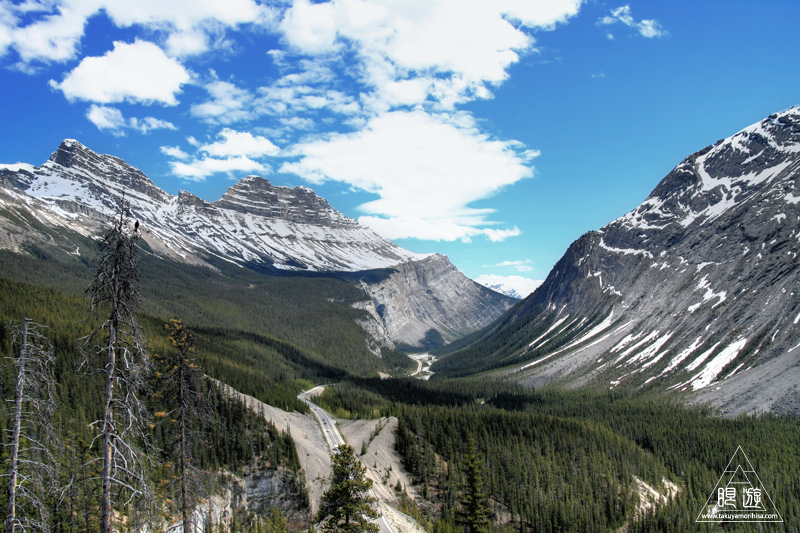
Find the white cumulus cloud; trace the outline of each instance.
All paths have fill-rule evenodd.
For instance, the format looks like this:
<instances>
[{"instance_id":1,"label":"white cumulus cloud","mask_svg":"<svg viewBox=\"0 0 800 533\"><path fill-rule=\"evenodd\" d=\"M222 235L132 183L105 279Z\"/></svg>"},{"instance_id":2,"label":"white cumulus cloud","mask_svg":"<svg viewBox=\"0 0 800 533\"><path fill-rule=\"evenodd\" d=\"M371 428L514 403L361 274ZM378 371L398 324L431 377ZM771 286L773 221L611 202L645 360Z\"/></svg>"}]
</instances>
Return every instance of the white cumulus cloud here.
<instances>
[{"instance_id":1,"label":"white cumulus cloud","mask_svg":"<svg viewBox=\"0 0 800 533\"><path fill-rule=\"evenodd\" d=\"M107 130L117 136L121 136L125 135L125 131L129 129L135 130L145 134L152 130L159 129L166 129L173 130L177 129L174 124L154 117L145 117L141 118L133 117L126 119L118 108L106 106L92 105L87 112L87 119L91 121L99 130Z\"/></svg>"},{"instance_id":2,"label":"white cumulus cloud","mask_svg":"<svg viewBox=\"0 0 800 533\"><path fill-rule=\"evenodd\" d=\"M101 130L109 130L123 134L122 130L127 126L127 124L120 110L112 107L92 105L87 112L87 118Z\"/></svg>"},{"instance_id":3,"label":"white cumulus cloud","mask_svg":"<svg viewBox=\"0 0 800 533\"><path fill-rule=\"evenodd\" d=\"M183 160L189 159L190 155L177 146L161 146L160 151L164 154L174 159Z\"/></svg>"},{"instance_id":4,"label":"white cumulus cloud","mask_svg":"<svg viewBox=\"0 0 800 533\"><path fill-rule=\"evenodd\" d=\"M181 91L181 86L190 81L190 74L180 63L169 57L156 45L146 41L137 40L132 44L116 41L113 49L102 56L85 58L59 83L51 80L50 84L54 88L62 91L69 100L83 100L106 104L120 102L157 103L175 106L178 102L175 95Z\"/></svg>"},{"instance_id":5,"label":"white cumulus cloud","mask_svg":"<svg viewBox=\"0 0 800 533\"><path fill-rule=\"evenodd\" d=\"M176 126L170 122L153 117L142 117L144 118L131 117L128 121L129 127L143 133L147 133L152 130L160 129L177 130Z\"/></svg>"},{"instance_id":6,"label":"white cumulus cloud","mask_svg":"<svg viewBox=\"0 0 800 533\"><path fill-rule=\"evenodd\" d=\"M209 176L219 173L225 173L231 175L236 172L243 172L248 173L252 172L269 173L271 168L268 165L255 161L245 156L236 156L238 157L220 158L203 158L186 163L181 161L171 161L170 164L173 174L190 181L203 181Z\"/></svg>"},{"instance_id":7,"label":"white cumulus cloud","mask_svg":"<svg viewBox=\"0 0 800 533\"><path fill-rule=\"evenodd\" d=\"M211 175L222 173L227 174L231 177L237 172L249 173L254 172L265 174L271 172L271 166L259 160L280 155L280 148L265 137L224 127L218 135L218 140L212 143L202 144L191 136L187 140L197 151L194 157L178 147L172 146L161 146L161 152L173 158L170 162L172 173L184 179L201 182Z\"/></svg>"},{"instance_id":8,"label":"white cumulus cloud","mask_svg":"<svg viewBox=\"0 0 800 533\"><path fill-rule=\"evenodd\" d=\"M250 92L237 86L231 82L216 79L204 85L211 98L205 102L191 106L191 114L209 122L224 123L228 124L241 121L253 120L257 115L252 108L254 97Z\"/></svg>"},{"instance_id":9,"label":"white cumulus cloud","mask_svg":"<svg viewBox=\"0 0 800 533\"><path fill-rule=\"evenodd\" d=\"M279 25L286 41L294 51L317 56L336 55L344 50L356 52L362 66L359 72L363 82L374 89L373 103L378 111L386 111L381 105L409 105L421 103L429 97L447 106L475 98L487 98L492 94L487 86L499 84L506 79L508 67L517 62L521 53L530 52L535 41L526 28L548 28L577 14L582 0L556 0L545 2L532 2L528 0L439 0L388 0L378 3L359 0L313 3L309 0L296 0L285 13Z\"/></svg>"},{"instance_id":10,"label":"white cumulus cloud","mask_svg":"<svg viewBox=\"0 0 800 533\"><path fill-rule=\"evenodd\" d=\"M39 18L35 23L24 26L14 25L11 29L9 37L9 45L15 47L24 65L36 60L47 62L63 62L74 58L77 54L77 46L83 34L88 15L88 11L81 6L69 6L65 5L57 8L56 13Z\"/></svg>"},{"instance_id":11,"label":"white cumulus cloud","mask_svg":"<svg viewBox=\"0 0 800 533\"><path fill-rule=\"evenodd\" d=\"M277 156L280 152L280 148L266 138L261 136L255 136L248 132L240 132L229 128L225 128L218 134L223 140L201 146L200 150L211 156L220 157L245 156L258 159L267 156Z\"/></svg>"},{"instance_id":12,"label":"white cumulus cloud","mask_svg":"<svg viewBox=\"0 0 800 533\"><path fill-rule=\"evenodd\" d=\"M527 156L515 142L492 139L478 130L468 115L434 115L419 110L410 112L394 111L371 118L363 130L349 134L336 134L324 139L298 144L293 149L299 160L285 163L280 170L295 173L312 182L330 180L345 183L354 188L376 194L380 197L359 207L366 214L359 220L390 238L410 237L439 240L467 239L480 233L495 241L519 234L518 228L504 229L492 228L495 223L485 219L494 210L469 207L471 203L491 196L503 188L532 175Z\"/></svg>"},{"instance_id":13,"label":"white cumulus cloud","mask_svg":"<svg viewBox=\"0 0 800 533\"><path fill-rule=\"evenodd\" d=\"M0 56L12 48L18 51L22 66L38 61L43 63L64 62L77 57L87 21L102 11L119 28L138 26L161 38L172 56L194 55L210 50L212 42L217 41L226 30L250 23L270 26L277 13L276 8L260 5L253 0L228 0L224 3L212 0L139 0L132 2L113 0L50 0L39 2L28 1L16 4L3 1L0 13Z\"/></svg>"}]
</instances>

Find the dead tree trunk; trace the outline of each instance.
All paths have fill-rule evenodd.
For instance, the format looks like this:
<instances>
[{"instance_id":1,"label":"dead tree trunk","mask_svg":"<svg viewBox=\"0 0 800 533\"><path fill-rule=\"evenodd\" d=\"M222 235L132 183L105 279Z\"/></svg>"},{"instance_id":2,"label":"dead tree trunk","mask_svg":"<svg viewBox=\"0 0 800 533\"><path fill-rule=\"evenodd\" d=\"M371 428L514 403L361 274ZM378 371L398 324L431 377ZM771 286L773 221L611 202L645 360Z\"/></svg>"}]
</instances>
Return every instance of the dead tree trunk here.
<instances>
[{"instance_id":1,"label":"dead tree trunk","mask_svg":"<svg viewBox=\"0 0 800 533\"><path fill-rule=\"evenodd\" d=\"M180 424L181 484L183 529L184 533L192 533L192 525L190 519L190 504L188 491L189 483L187 452L187 425L186 392L184 382L184 375L185 369L182 363L179 373L179 392L180 418Z\"/></svg>"},{"instance_id":2,"label":"dead tree trunk","mask_svg":"<svg viewBox=\"0 0 800 533\"><path fill-rule=\"evenodd\" d=\"M4 527L7 533L19 531L41 530L46 528L47 509L44 503L47 491L46 487L55 477L55 461L51 451L58 447L50 422L50 416L55 408L53 378L51 372L53 349L48 339L40 331L40 327L26 317L20 326L15 326L16 334L21 339L18 357L12 359L16 372L14 411L9 441L8 476L8 497Z\"/></svg>"},{"instance_id":3,"label":"dead tree trunk","mask_svg":"<svg viewBox=\"0 0 800 533\"><path fill-rule=\"evenodd\" d=\"M123 199L118 218L101 242L101 260L90 288L93 309L107 305L105 322L86 340L98 361L92 365L97 372L105 374L105 401L103 417L92 424L100 430L96 438L102 441L101 504L101 533L109 533L113 530L115 499L129 503L149 494L142 456L137 450L137 444L146 440L144 410L138 396L144 384L147 362L141 331L133 316L139 303L138 281L139 277L136 255L136 243L139 237L138 224L130 224L128 209ZM103 340L93 344L98 335Z\"/></svg>"},{"instance_id":4,"label":"dead tree trunk","mask_svg":"<svg viewBox=\"0 0 800 533\"><path fill-rule=\"evenodd\" d=\"M7 515L5 526L6 531L10 533L14 533L16 520L16 494L18 470L18 462L19 442L21 426L22 404L24 389L24 370L26 361L27 349L27 340L29 319L25 318L23 323L22 344L19 355L18 366L19 364L15 394L15 407L10 448L9 471L9 481Z\"/></svg>"},{"instance_id":5,"label":"dead tree trunk","mask_svg":"<svg viewBox=\"0 0 800 533\"><path fill-rule=\"evenodd\" d=\"M107 361L105 366L106 378L105 403L103 430L103 454L101 512L101 531L105 533L112 531L112 506L111 501L112 479L113 445L112 440L114 435L113 416L114 380L114 373L116 361L116 329L113 322L110 327L107 355Z\"/></svg>"}]
</instances>

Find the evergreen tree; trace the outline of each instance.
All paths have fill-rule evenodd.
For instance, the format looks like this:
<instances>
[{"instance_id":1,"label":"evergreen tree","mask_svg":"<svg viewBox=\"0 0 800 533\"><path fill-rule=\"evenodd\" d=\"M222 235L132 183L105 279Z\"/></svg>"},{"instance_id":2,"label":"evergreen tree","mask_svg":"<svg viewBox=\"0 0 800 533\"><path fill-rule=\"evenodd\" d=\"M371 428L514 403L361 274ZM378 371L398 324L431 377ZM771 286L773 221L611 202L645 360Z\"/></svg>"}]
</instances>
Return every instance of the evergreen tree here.
<instances>
[{"instance_id":1,"label":"evergreen tree","mask_svg":"<svg viewBox=\"0 0 800 533\"><path fill-rule=\"evenodd\" d=\"M330 488L323 494L321 508L316 518L317 522L324 522L322 531L342 533L375 532L379 531L379 527L368 520L378 518L378 512L372 506L377 500L367 494L372 486L372 481L364 476L366 469L357 459L351 446L344 444L332 455L333 469Z\"/></svg>"},{"instance_id":2,"label":"evergreen tree","mask_svg":"<svg viewBox=\"0 0 800 533\"><path fill-rule=\"evenodd\" d=\"M154 355L156 386L155 399L163 402L168 410L156 412L156 417L164 420L171 427L166 431L176 445L177 461L180 477L180 507L184 533L192 533L191 513L195 497L203 491L199 470L195 466L192 453L197 441L200 437L198 433L201 423L210 421L209 406L203 395L203 375L191 356L195 353L194 336L184 325L181 318L174 318L164 327L168 332L170 345L176 351L170 356Z\"/></svg>"},{"instance_id":3,"label":"evergreen tree","mask_svg":"<svg viewBox=\"0 0 800 533\"><path fill-rule=\"evenodd\" d=\"M277 507L272 507L264 520L264 527L263 531L266 533L288 533L288 520Z\"/></svg>"},{"instance_id":4,"label":"evergreen tree","mask_svg":"<svg viewBox=\"0 0 800 533\"><path fill-rule=\"evenodd\" d=\"M482 533L487 531L489 523L488 518L490 511L486 503L486 497L484 490L483 469L478 455L473 437L470 435L467 441L467 447L463 465L464 486L460 500L460 509L457 514L457 521L470 533Z\"/></svg>"}]
</instances>

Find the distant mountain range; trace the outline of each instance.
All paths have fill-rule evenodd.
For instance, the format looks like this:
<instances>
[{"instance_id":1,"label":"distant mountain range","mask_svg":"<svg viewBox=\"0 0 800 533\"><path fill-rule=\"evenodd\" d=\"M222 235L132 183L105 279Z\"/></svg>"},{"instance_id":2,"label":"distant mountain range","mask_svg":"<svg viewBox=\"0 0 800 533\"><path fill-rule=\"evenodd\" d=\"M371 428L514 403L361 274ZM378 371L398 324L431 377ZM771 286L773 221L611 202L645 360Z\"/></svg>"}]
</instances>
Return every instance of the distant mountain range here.
<instances>
[{"instance_id":1,"label":"distant mountain range","mask_svg":"<svg viewBox=\"0 0 800 533\"><path fill-rule=\"evenodd\" d=\"M543 283L543 280L535 280L521 276L508 276L482 275L474 280L482 285L502 294L509 296L516 299L522 299L528 296Z\"/></svg>"},{"instance_id":2,"label":"distant mountain range","mask_svg":"<svg viewBox=\"0 0 800 533\"><path fill-rule=\"evenodd\" d=\"M515 299L521 299L524 297L516 291L516 289L507 286L501 283L489 284L484 284L484 286L495 291L499 293L504 294Z\"/></svg>"},{"instance_id":3,"label":"distant mountain range","mask_svg":"<svg viewBox=\"0 0 800 533\"><path fill-rule=\"evenodd\" d=\"M710 402L729 414L764 410L800 412L800 159L800 108L795 107L774 115L692 155L672 170L639 207L599 230L585 234L571 245L541 286L480 336L474 345L443 358L433 369L439 374L462 375L496 369L508 378L537 387L552 383L572 387L588 385L604 389L653 390L684 395L689 402Z\"/></svg>"},{"instance_id":4,"label":"distant mountain range","mask_svg":"<svg viewBox=\"0 0 800 533\"><path fill-rule=\"evenodd\" d=\"M17 213L30 213L45 226L88 236L97 235L116 212L123 196L130 205L131 214L140 222L144 239L153 253L178 262L213 267L222 261L270 274L304 273L345 275L372 297L365 307L373 319L363 324L378 346L400 342L411 345L419 343L430 329L436 329L448 342L487 325L511 307L513 300L483 287L462 275L445 256L414 254L385 239L332 208L328 202L306 187L275 187L259 176L247 176L234 185L216 202L207 202L184 190L176 197L162 190L142 172L118 158L96 153L75 140L65 140L44 164L38 167L25 163L0 166L0 248L22 251L21 244L31 240L74 249L67 235L55 240L31 227Z\"/></svg>"}]
</instances>

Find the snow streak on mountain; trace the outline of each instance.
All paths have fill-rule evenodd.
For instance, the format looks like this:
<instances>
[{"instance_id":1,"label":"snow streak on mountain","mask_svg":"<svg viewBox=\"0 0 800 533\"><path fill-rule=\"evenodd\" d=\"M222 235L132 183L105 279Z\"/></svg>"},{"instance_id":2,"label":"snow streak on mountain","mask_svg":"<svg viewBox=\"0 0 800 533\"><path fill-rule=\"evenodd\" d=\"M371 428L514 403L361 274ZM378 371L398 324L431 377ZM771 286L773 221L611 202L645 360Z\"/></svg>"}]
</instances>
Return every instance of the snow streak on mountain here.
<instances>
[{"instance_id":1,"label":"snow streak on mountain","mask_svg":"<svg viewBox=\"0 0 800 533\"><path fill-rule=\"evenodd\" d=\"M385 239L332 208L328 202L306 187L276 187L257 175L244 177L215 202L205 201L184 190L176 197L162 190L143 173L118 158L93 152L75 140L65 140L47 162L37 168L28 164L0 165L0 208L8 216L0 217L0 226L5 230L0 238L0 247L20 251L21 242L37 238L35 228L26 227L14 213L28 212L46 226L78 232L86 236L96 235L115 213L124 195L133 217L140 221L145 241L156 254L181 262L211 266L225 262L267 272L349 273L373 300L366 307L376 323L365 326L379 344L390 345L396 340L415 345L429 329L437 329L448 341L487 325L510 307L512 300L484 288L465 277L443 256L436 254L414 254ZM358 272L373 272L359 280Z\"/></svg>"},{"instance_id":2,"label":"snow streak on mountain","mask_svg":"<svg viewBox=\"0 0 800 533\"><path fill-rule=\"evenodd\" d=\"M775 114L687 158L668 174L640 206L617 220L578 239L555 266L542 286L499 321L481 342L440 362L435 370L457 374L499 367L511 378L537 387L555 381L571 386L593 384L608 388L658 389L689 394L692 401L711 401L727 412L771 410L800 412L800 275L800 107Z\"/></svg>"},{"instance_id":3,"label":"snow streak on mountain","mask_svg":"<svg viewBox=\"0 0 800 533\"><path fill-rule=\"evenodd\" d=\"M27 165L0 165L0 173L28 195L40 201L43 208L76 228L91 232L98 222L113 215L123 194L130 203L132 213L146 228L145 237L149 244L171 256L200 261L208 255L239 263L255 262L286 270L333 271L354 271L381 268L424 257L404 250L331 208L326 201L304 187L291 188L273 186L264 178L248 176L229 189L221 199L210 204L185 191L174 197L160 189L139 170L114 157L96 154L74 140L65 140L50 160L38 168Z\"/></svg>"}]
</instances>

